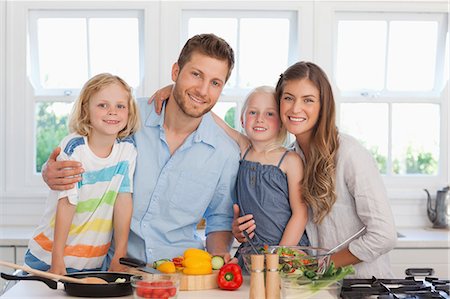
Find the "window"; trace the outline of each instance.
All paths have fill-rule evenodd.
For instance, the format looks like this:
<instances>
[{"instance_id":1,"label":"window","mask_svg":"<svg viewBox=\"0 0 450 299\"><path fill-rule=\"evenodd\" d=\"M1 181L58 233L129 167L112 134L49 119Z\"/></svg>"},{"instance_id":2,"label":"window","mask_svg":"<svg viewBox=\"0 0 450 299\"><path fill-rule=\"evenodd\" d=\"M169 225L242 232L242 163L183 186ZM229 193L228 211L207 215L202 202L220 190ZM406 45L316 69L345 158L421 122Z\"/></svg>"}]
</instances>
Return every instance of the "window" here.
<instances>
[{"instance_id":1,"label":"window","mask_svg":"<svg viewBox=\"0 0 450 299\"><path fill-rule=\"evenodd\" d=\"M220 102L212 109L232 127L239 128L239 118L235 116L240 114L241 105L246 95L251 89L261 85L275 86L278 79L278 75L297 59L298 55L296 47L297 43L297 35L296 28L297 24L296 13L288 11L273 11L269 12L259 11L183 11L183 28L187 28L182 33L183 44L189 38L196 34L205 33L205 29L225 39L235 51L235 66L231 76L226 85ZM263 38L260 32L264 32Z\"/></svg>"},{"instance_id":2,"label":"window","mask_svg":"<svg viewBox=\"0 0 450 299\"><path fill-rule=\"evenodd\" d=\"M447 138L441 139L446 130L442 120L445 97L444 87L448 77L444 64L446 59L446 42L448 48L447 19L446 15L437 13L347 13L336 13L337 31L334 73L340 114L340 129L356 137L372 152L382 173L387 177L412 176L438 176L446 172L446 159L441 152L443 142L447 142Z\"/></svg>"},{"instance_id":3,"label":"window","mask_svg":"<svg viewBox=\"0 0 450 299\"><path fill-rule=\"evenodd\" d=\"M48 157L51 151L67 133L67 121L73 102L84 84L89 78L99 73L108 72L118 75L126 81L136 90L140 88L143 76L142 66L143 62L143 57L141 49L143 42L143 21L142 12L137 10L91 10L87 11L75 10L32 10L29 14L29 48L28 71L33 90L35 105L35 171L40 172L42 165Z\"/></svg>"}]
</instances>

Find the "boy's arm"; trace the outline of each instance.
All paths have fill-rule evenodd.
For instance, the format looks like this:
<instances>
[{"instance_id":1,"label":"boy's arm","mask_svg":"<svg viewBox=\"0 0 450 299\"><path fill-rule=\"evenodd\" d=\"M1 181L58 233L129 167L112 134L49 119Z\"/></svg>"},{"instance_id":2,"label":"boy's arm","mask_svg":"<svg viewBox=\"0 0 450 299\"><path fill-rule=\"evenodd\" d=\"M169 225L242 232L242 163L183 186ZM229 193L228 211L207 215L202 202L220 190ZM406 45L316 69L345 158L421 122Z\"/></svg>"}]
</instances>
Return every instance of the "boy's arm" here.
<instances>
[{"instance_id":1,"label":"boy's arm","mask_svg":"<svg viewBox=\"0 0 450 299\"><path fill-rule=\"evenodd\" d=\"M67 239L75 212L76 206L70 203L67 197L64 197L58 200L56 215L55 220L54 238L52 252L52 257L51 268L48 270L53 273L62 275L66 274L66 267L64 261L64 251Z\"/></svg>"},{"instance_id":2,"label":"boy's arm","mask_svg":"<svg viewBox=\"0 0 450 299\"><path fill-rule=\"evenodd\" d=\"M131 193L119 193L114 204L113 221L114 232L115 248L114 255L111 261L109 271L125 271L129 267L124 266L119 263L119 259L127 255L128 238L129 234L131 218L132 214L132 197Z\"/></svg>"},{"instance_id":3,"label":"boy's arm","mask_svg":"<svg viewBox=\"0 0 450 299\"><path fill-rule=\"evenodd\" d=\"M288 182L289 200L292 213L291 217L288 222L279 245L294 246L298 244L304 232L307 221L307 204L302 200L301 191L301 183L303 176L303 165L300 157L294 152L289 152L285 158L286 172Z\"/></svg>"},{"instance_id":4,"label":"boy's arm","mask_svg":"<svg viewBox=\"0 0 450 299\"><path fill-rule=\"evenodd\" d=\"M236 130L230 127L229 125L213 112L211 110L211 113L216 123L226 132L228 136L234 140L239 146L242 153L247 149L250 144L250 142L247 137Z\"/></svg>"}]
</instances>

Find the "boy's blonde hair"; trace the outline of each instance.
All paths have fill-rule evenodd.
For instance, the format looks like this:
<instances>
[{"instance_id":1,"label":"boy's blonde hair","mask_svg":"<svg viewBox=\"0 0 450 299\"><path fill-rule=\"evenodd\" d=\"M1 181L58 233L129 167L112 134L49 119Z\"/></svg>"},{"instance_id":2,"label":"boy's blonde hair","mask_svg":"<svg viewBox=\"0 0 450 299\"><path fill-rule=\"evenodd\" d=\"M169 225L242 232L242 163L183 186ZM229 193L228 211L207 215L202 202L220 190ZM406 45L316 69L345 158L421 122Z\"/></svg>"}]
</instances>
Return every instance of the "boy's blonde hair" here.
<instances>
[{"instance_id":1,"label":"boy's blonde hair","mask_svg":"<svg viewBox=\"0 0 450 299\"><path fill-rule=\"evenodd\" d=\"M88 80L84 85L77 100L74 104L69 121L69 131L77 133L83 136L88 136L92 127L90 122L89 107L89 101L92 96L107 86L115 83L121 85L126 91L128 95L128 121L126 127L119 132L117 137L120 139L133 134L140 128L140 119L135 99L133 97L131 88L124 80L117 76L107 73L101 73Z\"/></svg>"},{"instance_id":2,"label":"boy's blonde hair","mask_svg":"<svg viewBox=\"0 0 450 299\"><path fill-rule=\"evenodd\" d=\"M250 91L250 92L247 96L242 108L241 113L241 122L243 122L244 116L247 109L249 100L256 94L267 94L273 97L274 102L275 102L278 115L280 123L280 127L279 132L275 141L267 146L267 151L272 151L284 146L287 136L287 130L280 118L279 111L279 103L276 99L276 95L275 90L272 86L263 86L257 87Z\"/></svg>"}]
</instances>

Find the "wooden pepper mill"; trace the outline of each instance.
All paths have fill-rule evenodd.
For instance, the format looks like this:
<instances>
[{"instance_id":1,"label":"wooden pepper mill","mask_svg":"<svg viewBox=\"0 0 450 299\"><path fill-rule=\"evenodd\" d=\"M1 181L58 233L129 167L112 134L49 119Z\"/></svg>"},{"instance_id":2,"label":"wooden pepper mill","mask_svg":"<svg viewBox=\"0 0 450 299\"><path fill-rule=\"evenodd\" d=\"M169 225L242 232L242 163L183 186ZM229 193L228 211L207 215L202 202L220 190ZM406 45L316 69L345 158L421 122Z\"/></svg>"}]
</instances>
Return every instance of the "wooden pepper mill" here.
<instances>
[{"instance_id":1,"label":"wooden pepper mill","mask_svg":"<svg viewBox=\"0 0 450 299\"><path fill-rule=\"evenodd\" d=\"M249 299L265 299L265 292L264 269L264 254L255 254L251 256L251 263L250 286L250 292Z\"/></svg>"},{"instance_id":2,"label":"wooden pepper mill","mask_svg":"<svg viewBox=\"0 0 450 299\"><path fill-rule=\"evenodd\" d=\"M274 253L275 254L266 254L266 299L280 299L280 280L278 268L279 262L279 258L278 254Z\"/></svg>"}]
</instances>

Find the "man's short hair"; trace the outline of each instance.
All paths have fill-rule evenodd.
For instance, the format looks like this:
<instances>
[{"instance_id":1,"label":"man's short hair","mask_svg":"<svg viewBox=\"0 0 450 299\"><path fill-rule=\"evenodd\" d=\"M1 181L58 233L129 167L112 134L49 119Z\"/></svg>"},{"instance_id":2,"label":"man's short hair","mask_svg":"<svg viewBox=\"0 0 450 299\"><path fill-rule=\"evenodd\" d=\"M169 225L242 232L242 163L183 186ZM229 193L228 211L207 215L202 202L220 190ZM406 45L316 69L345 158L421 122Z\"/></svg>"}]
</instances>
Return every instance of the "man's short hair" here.
<instances>
[{"instance_id":1,"label":"man's short hair","mask_svg":"<svg viewBox=\"0 0 450 299\"><path fill-rule=\"evenodd\" d=\"M191 59L192 53L197 52L219 60L227 61L229 66L228 73L226 77L226 81L228 80L231 74L232 70L234 66L234 52L230 45L223 39L213 34L200 34L194 36L189 39L183 47L180 54L177 62L180 69L181 70L186 63Z\"/></svg>"}]
</instances>

